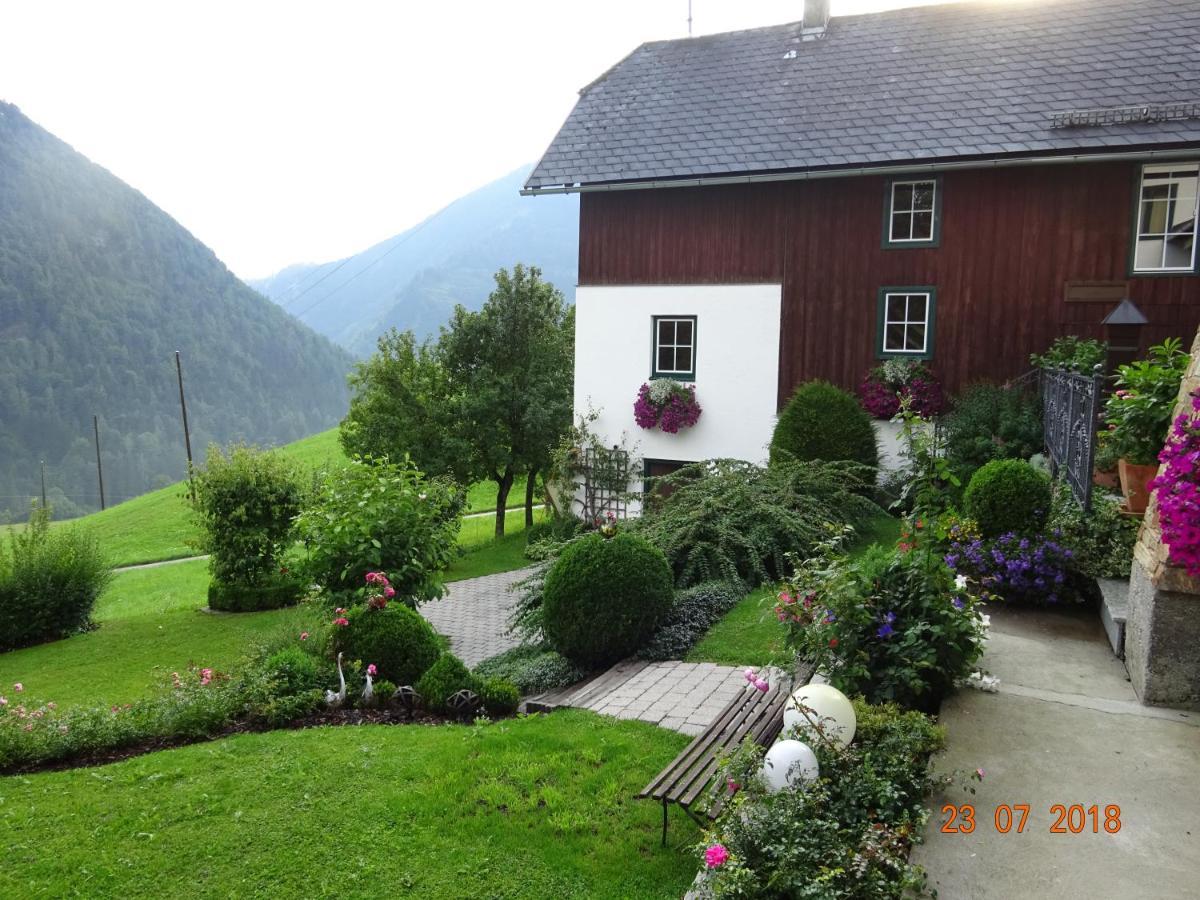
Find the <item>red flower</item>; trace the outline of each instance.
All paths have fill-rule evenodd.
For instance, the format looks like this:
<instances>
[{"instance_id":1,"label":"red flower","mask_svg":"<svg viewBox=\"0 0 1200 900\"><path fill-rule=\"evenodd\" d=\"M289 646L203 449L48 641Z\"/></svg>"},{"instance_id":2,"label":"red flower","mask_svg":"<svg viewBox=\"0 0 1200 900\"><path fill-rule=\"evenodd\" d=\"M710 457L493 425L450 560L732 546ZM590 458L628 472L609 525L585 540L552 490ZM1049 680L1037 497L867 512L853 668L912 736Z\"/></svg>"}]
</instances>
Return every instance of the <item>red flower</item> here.
<instances>
[{"instance_id":1,"label":"red flower","mask_svg":"<svg viewBox=\"0 0 1200 900\"><path fill-rule=\"evenodd\" d=\"M835 637L829 639L829 648L836 648L839 642L837 638Z\"/></svg>"}]
</instances>

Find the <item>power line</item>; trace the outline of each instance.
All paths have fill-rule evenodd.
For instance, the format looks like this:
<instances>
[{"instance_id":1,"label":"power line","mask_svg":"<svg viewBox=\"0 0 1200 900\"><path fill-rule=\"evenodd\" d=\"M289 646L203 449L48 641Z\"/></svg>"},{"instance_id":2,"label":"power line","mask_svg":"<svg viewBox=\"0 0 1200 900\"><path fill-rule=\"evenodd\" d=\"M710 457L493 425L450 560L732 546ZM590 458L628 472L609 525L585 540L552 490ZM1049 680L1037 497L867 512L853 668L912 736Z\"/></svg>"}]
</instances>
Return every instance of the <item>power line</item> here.
<instances>
[{"instance_id":1,"label":"power line","mask_svg":"<svg viewBox=\"0 0 1200 900\"><path fill-rule=\"evenodd\" d=\"M302 318L318 305L325 301L386 258L397 249L422 230L437 216L431 216L407 232L400 238L385 252L331 291L300 312L292 314L298 318ZM342 264L349 261L347 258Z\"/></svg>"}]
</instances>

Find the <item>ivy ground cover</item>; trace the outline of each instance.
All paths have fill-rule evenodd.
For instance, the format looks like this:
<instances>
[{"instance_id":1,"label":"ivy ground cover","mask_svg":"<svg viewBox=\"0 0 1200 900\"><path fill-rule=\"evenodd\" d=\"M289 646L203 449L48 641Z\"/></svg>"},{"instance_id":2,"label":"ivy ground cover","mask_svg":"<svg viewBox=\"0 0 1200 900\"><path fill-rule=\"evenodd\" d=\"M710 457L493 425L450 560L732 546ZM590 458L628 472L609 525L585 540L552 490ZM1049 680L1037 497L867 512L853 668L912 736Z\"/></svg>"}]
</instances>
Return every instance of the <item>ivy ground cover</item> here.
<instances>
[{"instance_id":1,"label":"ivy ground cover","mask_svg":"<svg viewBox=\"0 0 1200 900\"><path fill-rule=\"evenodd\" d=\"M659 847L661 809L633 797L687 742L687 737L638 722L613 720L578 710L552 714L475 726L359 726L250 734L143 756L104 767L0 778L0 829L5 835L6 859L0 870L0 896L188 897L477 897L640 898L681 896L695 873L695 861L680 849L699 839L695 827L681 818L673 823L670 847Z\"/></svg>"}]
</instances>

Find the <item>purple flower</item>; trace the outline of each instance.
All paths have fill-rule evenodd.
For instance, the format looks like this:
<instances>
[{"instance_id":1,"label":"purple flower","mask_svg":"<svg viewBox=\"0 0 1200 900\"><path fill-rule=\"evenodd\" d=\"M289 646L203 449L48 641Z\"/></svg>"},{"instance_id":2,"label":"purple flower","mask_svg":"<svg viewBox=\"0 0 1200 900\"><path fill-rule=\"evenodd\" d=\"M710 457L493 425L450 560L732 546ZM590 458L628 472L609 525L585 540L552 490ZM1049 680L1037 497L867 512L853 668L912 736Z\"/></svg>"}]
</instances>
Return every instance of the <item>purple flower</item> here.
<instances>
[{"instance_id":1,"label":"purple flower","mask_svg":"<svg viewBox=\"0 0 1200 900\"><path fill-rule=\"evenodd\" d=\"M965 608L965 603L962 598L955 596L952 601L952 604L956 609L961 610Z\"/></svg>"},{"instance_id":2,"label":"purple flower","mask_svg":"<svg viewBox=\"0 0 1200 900\"><path fill-rule=\"evenodd\" d=\"M891 624L885 623L877 629L876 636L882 639L887 639L895 632Z\"/></svg>"}]
</instances>

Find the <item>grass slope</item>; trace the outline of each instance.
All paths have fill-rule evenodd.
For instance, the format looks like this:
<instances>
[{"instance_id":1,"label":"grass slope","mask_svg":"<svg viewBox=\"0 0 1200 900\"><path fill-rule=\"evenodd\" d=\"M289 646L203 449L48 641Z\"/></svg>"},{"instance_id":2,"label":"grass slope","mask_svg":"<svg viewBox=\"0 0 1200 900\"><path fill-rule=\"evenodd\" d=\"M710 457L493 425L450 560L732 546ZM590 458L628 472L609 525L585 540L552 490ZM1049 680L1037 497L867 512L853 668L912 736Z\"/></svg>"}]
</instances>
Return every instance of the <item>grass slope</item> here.
<instances>
[{"instance_id":1,"label":"grass slope","mask_svg":"<svg viewBox=\"0 0 1200 900\"><path fill-rule=\"evenodd\" d=\"M188 557L199 553L192 542L197 538L186 501L186 484L181 482L140 496L104 510L70 521L94 529L114 565L121 566ZM330 429L279 448L314 472L345 465L346 458L338 441L338 429ZM494 482L483 481L468 488L468 513L487 512L494 509L496 495ZM525 481L523 477L517 479L509 496L508 508L524 505ZM5 529L0 526L0 537Z\"/></svg>"},{"instance_id":2,"label":"grass slope","mask_svg":"<svg viewBox=\"0 0 1200 900\"><path fill-rule=\"evenodd\" d=\"M706 634L685 657L688 662L710 662L727 665L750 665L761 666L779 662L782 658L784 631L773 614L778 592L774 586L759 588L748 595ZM880 516L861 530L852 549L852 553L873 545L894 543L899 538L900 520L889 516Z\"/></svg>"},{"instance_id":3,"label":"grass slope","mask_svg":"<svg viewBox=\"0 0 1200 900\"><path fill-rule=\"evenodd\" d=\"M0 779L0 830L5 836L5 865L0 868L0 895L15 897L327 897L660 898L681 896L695 873L696 861L678 849L697 839L697 828L682 815L674 816L670 848L659 847L660 809L654 804L633 799L636 792L688 742L686 737L637 722L613 720L578 710L481 726L360 726L251 734L149 755L103 767Z\"/></svg>"}]
</instances>

